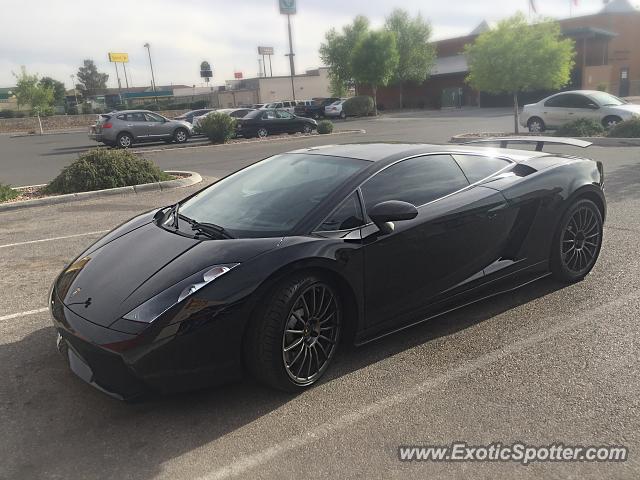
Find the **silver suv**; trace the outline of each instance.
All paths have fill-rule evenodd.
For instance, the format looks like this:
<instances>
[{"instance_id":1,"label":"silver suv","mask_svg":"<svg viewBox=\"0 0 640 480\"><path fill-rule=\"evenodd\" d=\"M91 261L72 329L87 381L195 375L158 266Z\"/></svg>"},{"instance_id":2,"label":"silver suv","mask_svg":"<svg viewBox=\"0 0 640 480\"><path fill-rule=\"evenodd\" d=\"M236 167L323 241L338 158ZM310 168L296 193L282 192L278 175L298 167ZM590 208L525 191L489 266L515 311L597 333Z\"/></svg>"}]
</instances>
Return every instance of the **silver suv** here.
<instances>
[{"instance_id":1,"label":"silver suv","mask_svg":"<svg viewBox=\"0 0 640 480\"><path fill-rule=\"evenodd\" d=\"M89 138L107 145L122 148L129 148L132 144L140 142L158 141L182 143L186 142L193 132L192 127L188 122L168 119L154 112L143 110L125 110L100 115L95 125L90 126Z\"/></svg>"}]
</instances>

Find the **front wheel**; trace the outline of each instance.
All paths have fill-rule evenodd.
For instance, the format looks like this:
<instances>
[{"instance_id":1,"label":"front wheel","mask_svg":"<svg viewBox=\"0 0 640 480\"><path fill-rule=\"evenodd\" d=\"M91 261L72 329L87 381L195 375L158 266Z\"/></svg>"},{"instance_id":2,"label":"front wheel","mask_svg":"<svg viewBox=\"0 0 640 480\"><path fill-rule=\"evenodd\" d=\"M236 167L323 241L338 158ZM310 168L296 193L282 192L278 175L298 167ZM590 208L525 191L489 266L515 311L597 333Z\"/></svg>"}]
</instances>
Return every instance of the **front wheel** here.
<instances>
[{"instance_id":1,"label":"front wheel","mask_svg":"<svg viewBox=\"0 0 640 480\"><path fill-rule=\"evenodd\" d=\"M282 282L277 286L249 325L244 345L246 365L257 380L274 388L290 392L296 392L317 382L328 368L336 352L340 336L342 321L342 306L337 290L328 282L319 276L302 274Z\"/></svg>"},{"instance_id":2,"label":"front wheel","mask_svg":"<svg viewBox=\"0 0 640 480\"><path fill-rule=\"evenodd\" d=\"M177 144L184 143L188 140L188 133L185 129L181 128L179 128L174 132L173 139Z\"/></svg>"},{"instance_id":3,"label":"front wheel","mask_svg":"<svg viewBox=\"0 0 640 480\"><path fill-rule=\"evenodd\" d=\"M311 134L313 131L313 129L311 125L307 124L305 124L302 129L302 133L307 134Z\"/></svg>"},{"instance_id":4,"label":"front wheel","mask_svg":"<svg viewBox=\"0 0 640 480\"><path fill-rule=\"evenodd\" d=\"M602 123L605 128L609 129L614 127L623 120L619 117L615 116L608 116L604 118Z\"/></svg>"},{"instance_id":5,"label":"front wheel","mask_svg":"<svg viewBox=\"0 0 640 480\"><path fill-rule=\"evenodd\" d=\"M545 125L543 120L538 117L532 117L528 120L527 125L530 133L540 133L544 131L545 129Z\"/></svg>"},{"instance_id":6,"label":"front wheel","mask_svg":"<svg viewBox=\"0 0 640 480\"><path fill-rule=\"evenodd\" d=\"M563 216L554 236L551 255L551 270L555 277L561 281L571 283L583 279L591 270L595 264L599 255L602 243L603 231L603 222L602 215L595 203L587 199L581 199L572 205Z\"/></svg>"}]
</instances>

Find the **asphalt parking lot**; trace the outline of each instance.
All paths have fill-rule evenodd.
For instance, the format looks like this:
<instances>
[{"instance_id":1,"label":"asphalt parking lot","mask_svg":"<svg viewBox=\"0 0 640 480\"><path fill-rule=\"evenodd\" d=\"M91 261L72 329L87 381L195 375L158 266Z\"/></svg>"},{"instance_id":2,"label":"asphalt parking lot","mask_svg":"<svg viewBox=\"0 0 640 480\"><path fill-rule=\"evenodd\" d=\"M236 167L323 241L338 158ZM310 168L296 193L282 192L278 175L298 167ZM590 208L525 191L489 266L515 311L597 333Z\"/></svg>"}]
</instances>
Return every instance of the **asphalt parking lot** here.
<instances>
[{"instance_id":1,"label":"asphalt parking lot","mask_svg":"<svg viewBox=\"0 0 640 480\"><path fill-rule=\"evenodd\" d=\"M131 405L111 399L75 378L55 349L55 333L46 308L48 287L65 263L109 229L140 212L175 202L199 186L163 192L111 197L0 213L0 420L2 424L0 478L172 478L443 478L638 478L640 474L640 328L638 321L640 310L640 152L631 148L593 148L585 150L562 149L604 161L608 210L602 254L593 272L582 282L568 287L547 279L361 347L342 349L325 381L296 397L268 390L251 381L193 393L155 398ZM455 441L477 444L524 442L528 444L627 445L631 454L625 463L469 463L399 462L398 445L441 445ZM445 141L456 131L507 129L511 118L505 116L418 118L412 116L366 121L367 135L329 137L331 143L379 140ZM207 181L269 154L327 141L316 137L252 145L157 152L149 155L163 167L199 171ZM52 141L65 146L75 142L73 134L36 139L1 139L2 173L13 184L41 183L73 155L21 155L19 160L8 159L5 147L14 141ZM59 148L31 143L29 152ZM27 166L22 178L16 160Z\"/></svg>"}]
</instances>

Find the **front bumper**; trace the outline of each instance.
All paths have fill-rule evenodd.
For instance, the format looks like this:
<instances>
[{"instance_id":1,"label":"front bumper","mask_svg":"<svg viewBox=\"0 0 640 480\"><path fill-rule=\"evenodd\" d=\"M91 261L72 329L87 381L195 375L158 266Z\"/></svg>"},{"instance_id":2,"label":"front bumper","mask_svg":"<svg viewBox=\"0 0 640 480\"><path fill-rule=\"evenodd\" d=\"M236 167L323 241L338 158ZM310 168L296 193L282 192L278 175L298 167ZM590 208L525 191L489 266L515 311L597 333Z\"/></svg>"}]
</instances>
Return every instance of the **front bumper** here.
<instances>
[{"instance_id":1,"label":"front bumper","mask_svg":"<svg viewBox=\"0 0 640 480\"><path fill-rule=\"evenodd\" d=\"M118 399L127 400L153 392L165 393L189 390L231 382L242 378L242 334L244 322L247 316L243 308L225 308L213 314L209 311L177 323L172 323L172 318L160 319L140 334L124 333L98 325L78 315L62 304L54 290L51 297L51 316L58 335L58 349L69 363L70 369L80 378L94 387Z\"/></svg>"}]
</instances>

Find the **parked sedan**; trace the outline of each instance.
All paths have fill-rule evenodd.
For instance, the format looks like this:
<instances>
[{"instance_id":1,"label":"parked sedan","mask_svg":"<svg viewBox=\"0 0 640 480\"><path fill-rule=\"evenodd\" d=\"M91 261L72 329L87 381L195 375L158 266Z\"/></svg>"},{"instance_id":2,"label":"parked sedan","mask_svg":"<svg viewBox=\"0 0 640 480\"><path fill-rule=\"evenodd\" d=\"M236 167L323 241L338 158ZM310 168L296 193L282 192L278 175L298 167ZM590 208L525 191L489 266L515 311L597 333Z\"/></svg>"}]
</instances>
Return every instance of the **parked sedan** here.
<instances>
[{"instance_id":1,"label":"parked sedan","mask_svg":"<svg viewBox=\"0 0 640 480\"><path fill-rule=\"evenodd\" d=\"M595 265L600 251L606 209L601 162L540 152L479 148L468 145L354 144L307 148L267 158L238 171L176 203L144 213L123 224L82 252L55 280L49 300L59 348L75 374L88 383L118 398L131 398L152 390L167 392L227 382L247 372L270 387L295 392L317 383L330 366L342 341L360 345L466 305L530 283L551 274L561 282L575 282L585 277ZM585 147L589 142L539 137L534 143L553 141Z\"/></svg>"},{"instance_id":2,"label":"parked sedan","mask_svg":"<svg viewBox=\"0 0 640 480\"><path fill-rule=\"evenodd\" d=\"M294 113L297 115L317 119L323 117L325 114L325 107L342 99L335 97L331 97L327 98L320 98L314 99L311 105L297 105L294 109Z\"/></svg>"},{"instance_id":3,"label":"parked sedan","mask_svg":"<svg viewBox=\"0 0 640 480\"><path fill-rule=\"evenodd\" d=\"M255 109L249 108L229 108L225 109L220 109L209 112L201 116L194 117L193 122L193 126L195 130L197 130L202 119L203 119L211 113L216 112L227 114L233 118L242 118Z\"/></svg>"},{"instance_id":4,"label":"parked sedan","mask_svg":"<svg viewBox=\"0 0 640 480\"><path fill-rule=\"evenodd\" d=\"M168 119L154 112L142 110L127 110L100 115L96 123L90 127L89 138L107 145L122 148L129 148L135 143L154 141L163 141L167 143L185 143L193 133L192 125L186 121L172 120Z\"/></svg>"},{"instance_id":5,"label":"parked sedan","mask_svg":"<svg viewBox=\"0 0 640 480\"><path fill-rule=\"evenodd\" d=\"M342 99L337 101L336 101L325 107L325 114L324 112L325 117L339 118L344 119L346 118L346 113L343 109L343 105L346 99Z\"/></svg>"},{"instance_id":6,"label":"parked sedan","mask_svg":"<svg viewBox=\"0 0 640 480\"><path fill-rule=\"evenodd\" d=\"M272 109L260 109L248 113L244 118L238 120L238 135L246 138L257 137L263 138L269 135L288 133L290 134L299 132L307 134L311 133L318 128L315 120L294 115L284 110Z\"/></svg>"},{"instance_id":7,"label":"parked sedan","mask_svg":"<svg viewBox=\"0 0 640 480\"><path fill-rule=\"evenodd\" d=\"M527 126L530 132L541 132L547 129L553 129L578 118L586 118L601 123L605 128L609 128L624 120L640 117L640 105L629 104L624 100L602 91L576 90L556 94L548 97L534 104L528 104L524 106L520 119L521 126Z\"/></svg>"},{"instance_id":8,"label":"parked sedan","mask_svg":"<svg viewBox=\"0 0 640 480\"><path fill-rule=\"evenodd\" d=\"M195 117L201 116L212 111L217 110L213 108L202 109L194 110L187 112L175 118L177 120L187 121L192 124Z\"/></svg>"}]
</instances>

